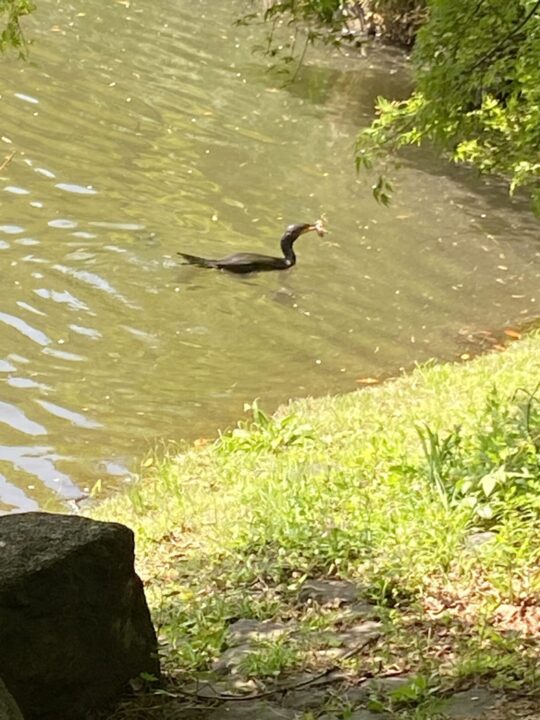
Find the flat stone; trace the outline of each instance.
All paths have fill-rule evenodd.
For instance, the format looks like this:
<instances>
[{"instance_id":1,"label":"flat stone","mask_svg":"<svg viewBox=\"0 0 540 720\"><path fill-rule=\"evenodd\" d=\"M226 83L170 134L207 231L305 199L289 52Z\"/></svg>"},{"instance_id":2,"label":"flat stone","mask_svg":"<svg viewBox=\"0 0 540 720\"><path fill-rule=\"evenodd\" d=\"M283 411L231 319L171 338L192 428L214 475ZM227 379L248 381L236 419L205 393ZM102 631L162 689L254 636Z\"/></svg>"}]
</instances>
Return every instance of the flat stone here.
<instances>
[{"instance_id":1,"label":"flat stone","mask_svg":"<svg viewBox=\"0 0 540 720\"><path fill-rule=\"evenodd\" d=\"M282 702L283 706L291 709L306 710L321 708L328 698L328 693L326 689L313 687L307 687L305 688L288 692Z\"/></svg>"},{"instance_id":2,"label":"flat stone","mask_svg":"<svg viewBox=\"0 0 540 720\"><path fill-rule=\"evenodd\" d=\"M292 626L282 623L267 621L260 621L252 619L241 619L229 626L228 633L228 644L232 647L245 644L249 641L270 640L274 640L292 631Z\"/></svg>"},{"instance_id":3,"label":"flat stone","mask_svg":"<svg viewBox=\"0 0 540 720\"><path fill-rule=\"evenodd\" d=\"M382 627L382 623L369 620L358 624L351 626L345 630L335 634L335 638L338 640L340 645L349 648L357 645L372 638L376 637L380 634Z\"/></svg>"},{"instance_id":4,"label":"flat stone","mask_svg":"<svg viewBox=\"0 0 540 720\"><path fill-rule=\"evenodd\" d=\"M474 688L454 695L445 703L442 709L444 716L452 720L480 720L488 717L488 714L496 704L498 699L494 693L484 688Z\"/></svg>"},{"instance_id":5,"label":"flat stone","mask_svg":"<svg viewBox=\"0 0 540 720\"><path fill-rule=\"evenodd\" d=\"M483 532L479 532L471 533L465 540L465 545L469 548L474 549L482 546L493 541L496 537L496 534L494 532L487 531Z\"/></svg>"},{"instance_id":6,"label":"flat stone","mask_svg":"<svg viewBox=\"0 0 540 720\"><path fill-rule=\"evenodd\" d=\"M325 688L331 684L342 682L349 676L341 670L336 668L321 676L317 673L306 671L294 672L287 674L286 678L282 681L281 685L284 685L284 690L291 688L290 692L304 691L306 689L310 689L323 687Z\"/></svg>"},{"instance_id":7,"label":"flat stone","mask_svg":"<svg viewBox=\"0 0 540 720\"><path fill-rule=\"evenodd\" d=\"M336 605L347 604L352 603L358 599L359 591L358 587L353 583L348 581L334 580L323 580L311 579L304 582L299 593L299 602L304 603L310 600L321 605L331 604Z\"/></svg>"},{"instance_id":8,"label":"flat stone","mask_svg":"<svg viewBox=\"0 0 540 720\"><path fill-rule=\"evenodd\" d=\"M407 675L403 674L403 675L389 677L373 678L369 679L365 684L367 691L371 693L376 692L383 695L387 695L400 688L412 682L415 676L411 675Z\"/></svg>"},{"instance_id":9,"label":"flat stone","mask_svg":"<svg viewBox=\"0 0 540 720\"><path fill-rule=\"evenodd\" d=\"M328 630L324 630L318 633L314 633L312 637L312 645L316 654L323 656L334 657L338 657L343 654L344 648L349 649L358 646L367 641L380 635L382 623L370 620L353 625L340 631ZM321 649L316 649L318 645Z\"/></svg>"},{"instance_id":10,"label":"flat stone","mask_svg":"<svg viewBox=\"0 0 540 720\"><path fill-rule=\"evenodd\" d=\"M370 690L366 682L356 686L345 686L340 692L340 696L342 700L352 706L355 706L366 703L370 696Z\"/></svg>"},{"instance_id":11,"label":"flat stone","mask_svg":"<svg viewBox=\"0 0 540 720\"><path fill-rule=\"evenodd\" d=\"M219 698L220 695L229 695L233 694L239 697L253 693L260 689L258 685L252 680L243 678L237 675L233 675L221 680L210 682L199 681L183 685L183 689L186 693L196 695L202 698L213 699Z\"/></svg>"},{"instance_id":12,"label":"flat stone","mask_svg":"<svg viewBox=\"0 0 540 720\"><path fill-rule=\"evenodd\" d=\"M368 602L360 601L346 607L341 611L340 618L345 622L350 620L369 619L377 619L379 615L379 611L376 605L374 605Z\"/></svg>"},{"instance_id":13,"label":"flat stone","mask_svg":"<svg viewBox=\"0 0 540 720\"><path fill-rule=\"evenodd\" d=\"M273 704L260 701L247 701L242 703L236 702L226 703L212 712L207 716L207 720L294 720L302 716L295 711Z\"/></svg>"},{"instance_id":14,"label":"flat stone","mask_svg":"<svg viewBox=\"0 0 540 720\"><path fill-rule=\"evenodd\" d=\"M237 671L239 666L246 656L254 652L253 646L250 643L229 648L222 653L220 657L216 659L212 665L213 673L222 674L233 673Z\"/></svg>"}]
</instances>

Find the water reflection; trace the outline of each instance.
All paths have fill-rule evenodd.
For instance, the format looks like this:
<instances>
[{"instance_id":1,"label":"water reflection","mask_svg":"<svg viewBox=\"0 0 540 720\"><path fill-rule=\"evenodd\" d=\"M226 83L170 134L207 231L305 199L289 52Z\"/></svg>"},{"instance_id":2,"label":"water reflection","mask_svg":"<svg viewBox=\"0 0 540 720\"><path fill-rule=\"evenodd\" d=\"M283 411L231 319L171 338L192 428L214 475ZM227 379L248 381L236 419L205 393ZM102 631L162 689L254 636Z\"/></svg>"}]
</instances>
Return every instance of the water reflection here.
<instances>
[{"instance_id":1,"label":"water reflection","mask_svg":"<svg viewBox=\"0 0 540 720\"><path fill-rule=\"evenodd\" d=\"M354 389L358 378L386 373L431 357L452 357L463 351L463 340L478 331L537 318L539 259L536 224L518 202L512 205L496 185L481 186L471 174L455 170L425 153L407 154L393 208L384 210L371 201L370 179L356 177L351 157L355 131L368 121L376 94L404 95L408 82L400 56L387 52L362 60L316 51L294 86L284 88L249 51L255 39L230 24L241 5L179 2L173 15L163 0L151 4L42 1L29 32L36 38L29 65L4 58L0 89L4 122L0 146L18 153L0 175L0 244L3 272L0 301L0 512L58 506L59 498L77 500L101 478L109 488L121 486L156 439L207 436L240 415L243 403L257 397L270 408L292 396ZM326 211L331 234L324 240L303 238L298 243L298 266L289 272L241 278L178 265L176 250L211 256L243 249L272 254L286 224L313 220Z\"/></svg>"}]
</instances>

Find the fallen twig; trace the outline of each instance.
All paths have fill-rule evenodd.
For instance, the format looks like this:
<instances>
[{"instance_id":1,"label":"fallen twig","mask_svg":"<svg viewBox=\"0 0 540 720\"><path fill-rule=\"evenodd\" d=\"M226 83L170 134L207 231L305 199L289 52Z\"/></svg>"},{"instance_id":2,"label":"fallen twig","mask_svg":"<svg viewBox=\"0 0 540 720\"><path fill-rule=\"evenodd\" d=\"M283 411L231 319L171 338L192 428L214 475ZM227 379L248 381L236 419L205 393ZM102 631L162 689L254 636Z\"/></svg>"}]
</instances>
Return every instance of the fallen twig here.
<instances>
[{"instance_id":1,"label":"fallen twig","mask_svg":"<svg viewBox=\"0 0 540 720\"><path fill-rule=\"evenodd\" d=\"M9 155L5 157L4 161L0 164L0 173L7 167L12 160L16 153L15 149Z\"/></svg>"}]
</instances>

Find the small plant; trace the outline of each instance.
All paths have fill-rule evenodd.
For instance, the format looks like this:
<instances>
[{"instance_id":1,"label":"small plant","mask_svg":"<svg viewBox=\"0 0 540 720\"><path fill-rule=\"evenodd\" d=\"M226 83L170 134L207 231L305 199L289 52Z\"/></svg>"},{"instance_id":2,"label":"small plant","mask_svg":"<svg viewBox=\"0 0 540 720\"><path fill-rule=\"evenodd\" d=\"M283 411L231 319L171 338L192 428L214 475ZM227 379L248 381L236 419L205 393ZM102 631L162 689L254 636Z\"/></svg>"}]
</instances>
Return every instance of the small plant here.
<instances>
[{"instance_id":1,"label":"small plant","mask_svg":"<svg viewBox=\"0 0 540 720\"><path fill-rule=\"evenodd\" d=\"M484 415L474 432L464 439L459 428L443 437L426 425L417 428L421 441L426 463L423 473L436 492L445 510L459 506L469 507L478 520L490 525L500 520L503 515L517 511L537 518L540 514L540 403L537 395L538 387L531 393L523 391L514 395L510 403L502 399L494 388L488 395ZM525 402L515 402L520 395L525 395Z\"/></svg>"},{"instance_id":2,"label":"small plant","mask_svg":"<svg viewBox=\"0 0 540 720\"><path fill-rule=\"evenodd\" d=\"M248 677L277 677L285 671L297 665L300 656L297 648L287 643L286 639L278 638L277 640L271 641L262 641L255 646L253 651L246 656L239 665L239 669L242 674Z\"/></svg>"},{"instance_id":3,"label":"small plant","mask_svg":"<svg viewBox=\"0 0 540 720\"><path fill-rule=\"evenodd\" d=\"M534 644L528 643L517 635L504 635L486 624L480 624L475 634L461 645L452 673L459 682L489 680L492 686L518 690L531 690L538 685L537 654Z\"/></svg>"},{"instance_id":4,"label":"small plant","mask_svg":"<svg viewBox=\"0 0 540 720\"><path fill-rule=\"evenodd\" d=\"M441 702L433 698L438 688L424 675L417 675L408 682L384 695L376 693L369 701L368 709L374 712L389 712L393 713L408 710L415 710L414 718L427 717L433 718L437 716L435 707ZM431 712L428 716L424 713L427 709Z\"/></svg>"},{"instance_id":5,"label":"small plant","mask_svg":"<svg viewBox=\"0 0 540 720\"><path fill-rule=\"evenodd\" d=\"M21 58L26 57L27 43L22 30L20 23L21 18L32 13L35 9L35 3L31 0L0 0L0 53L11 48L17 50Z\"/></svg>"},{"instance_id":6,"label":"small plant","mask_svg":"<svg viewBox=\"0 0 540 720\"><path fill-rule=\"evenodd\" d=\"M366 41L356 33L347 32L347 17L354 17L365 27L365 13L360 3L349 0L275 0L263 3L258 0L252 0L251 5L255 5L254 11L244 13L236 22L237 26L249 25L262 21L269 24L264 44L255 46L253 50L261 53L271 60L270 68L276 72L286 76L291 83L295 80L303 64L309 46L318 43L335 46L351 41L357 46Z\"/></svg>"},{"instance_id":7,"label":"small plant","mask_svg":"<svg viewBox=\"0 0 540 720\"><path fill-rule=\"evenodd\" d=\"M460 428L455 429L443 439L425 423L423 428L416 426L421 441L423 450L427 463L427 475L430 483L436 491L444 508L447 509L455 502L456 488L452 487L451 474L456 462L460 444Z\"/></svg>"},{"instance_id":8,"label":"small plant","mask_svg":"<svg viewBox=\"0 0 540 720\"><path fill-rule=\"evenodd\" d=\"M294 445L300 445L312 440L312 426L304 423L299 423L295 415L291 413L280 417L270 416L261 409L256 401L244 406L244 411L249 411L252 415L251 421L240 422L237 427L228 433L221 435L219 442L219 447L226 452L242 451L247 452L275 452Z\"/></svg>"}]
</instances>

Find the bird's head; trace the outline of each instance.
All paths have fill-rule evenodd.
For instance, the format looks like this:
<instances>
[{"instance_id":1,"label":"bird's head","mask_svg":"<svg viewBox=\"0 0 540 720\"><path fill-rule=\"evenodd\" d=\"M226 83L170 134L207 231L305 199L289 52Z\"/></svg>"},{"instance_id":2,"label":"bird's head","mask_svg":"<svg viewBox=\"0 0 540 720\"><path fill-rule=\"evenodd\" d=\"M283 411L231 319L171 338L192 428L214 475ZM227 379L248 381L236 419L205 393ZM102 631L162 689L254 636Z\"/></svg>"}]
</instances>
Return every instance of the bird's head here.
<instances>
[{"instance_id":1,"label":"bird's head","mask_svg":"<svg viewBox=\"0 0 540 720\"><path fill-rule=\"evenodd\" d=\"M307 232L316 231L319 237L323 237L326 231L321 221L319 220L314 223L307 223L293 224L288 226L281 241L293 242L299 237Z\"/></svg>"}]
</instances>

